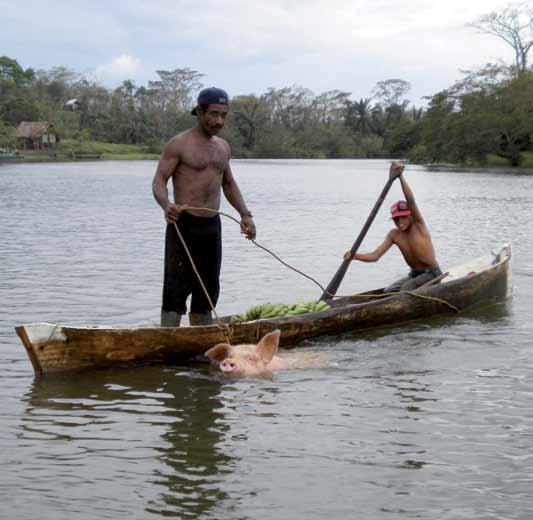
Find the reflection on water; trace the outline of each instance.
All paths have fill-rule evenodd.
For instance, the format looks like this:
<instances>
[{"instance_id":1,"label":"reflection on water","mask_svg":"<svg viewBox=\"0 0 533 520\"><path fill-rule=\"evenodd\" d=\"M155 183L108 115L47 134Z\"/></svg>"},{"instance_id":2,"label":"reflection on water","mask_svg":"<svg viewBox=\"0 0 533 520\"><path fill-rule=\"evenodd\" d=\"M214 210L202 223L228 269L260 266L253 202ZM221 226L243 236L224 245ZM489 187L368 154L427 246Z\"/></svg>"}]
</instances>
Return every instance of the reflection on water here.
<instances>
[{"instance_id":1,"label":"reflection on water","mask_svg":"<svg viewBox=\"0 0 533 520\"><path fill-rule=\"evenodd\" d=\"M492 302L487 305L482 305L463 311L458 315L453 314L449 315L435 316L398 325L399 324L386 325L379 328L353 332L346 332L336 337L343 338L350 338L356 341L360 340L370 342L382 338L395 337L395 333L404 334L413 331L421 332L426 331L431 334L434 341L439 335L439 328L444 328L446 331L442 338L443 342L449 335L448 328L457 327L463 322L468 328L478 328L484 325L490 325L490 330L499 330L507 324L512 310L512 300L498 302ZM484 334L484 340L490 333L488 329ZM475 337L468 339L475 342ZM311 345L314 340L308 340Z\"/></svg>"},{"instance_id":2,"label":"reflection on water","mask_svg":"<svg viewBox=\"0 0 533 520\"><path fill-rule=\"evenodd\" d=\"M33 379L31 364L12 327L21 323L45 321L67 324L121 325L158 322L160 309L164 222L150 191L155 162L101 162L90 164L1 165L0 170L0 263L0 368L2 372L0 518L59 520L178 518L245 520L383 518L522 520L533 517L531 444L533 381L533 321L533 237L529 222L533 176L508 172L431 170L409 164L407 174L432 233L438 258L444 268L484 254L510 240L514 246L513 296L510 301L444 317L305 341L303 350L325 356L321 366L276 373L272 379L231 381L211 377L205 365L185 367L145 367ZM233 170L255 216L260 243L326 285L360 230L387 177L387 161L236 161ZM223 222L224 250L219 308L221 314L239 313L257 303L305 301L319 296L317 288L244 240L233 223ZM382 287L407 272L401 256L393 248L376 264L352 263L339 291L348 293ZM376 247L391 227L385 203L362 244L364 251ZM399 187L394 185L389 200L401 198Z\"/></svg>"},{"instance_id":3,"label":"reflection on water","mask_svg":"<svg viewBox=\"0 0 533 520\"><path fill-rule=\"evenodd\" d=\"M21 422L21 442L47 441L45 452L35 454L36 458L55 467L61 466L61 488L48 479L48 472L32 480L31 488L47 487L51 496L65 485L72 485L80 489L79 495L73 497L73 507L82 510L90 505L99 518L112 518L125 506L121 503L127 495L148 513L185 518L204 517L212 507L228 498L216 483L231 470L231 458L217 448L227 431L220 419L222 406L219 400L220 384L200 372L177 372L169 369L141 368L136 370L104 371L77 376L74 382L71 378L45 378L35 381L25 400L28 406ZM92 491L84 497L83 487ZM96 492L99 501L93 501Z\"/></svg>"}]
</instances>

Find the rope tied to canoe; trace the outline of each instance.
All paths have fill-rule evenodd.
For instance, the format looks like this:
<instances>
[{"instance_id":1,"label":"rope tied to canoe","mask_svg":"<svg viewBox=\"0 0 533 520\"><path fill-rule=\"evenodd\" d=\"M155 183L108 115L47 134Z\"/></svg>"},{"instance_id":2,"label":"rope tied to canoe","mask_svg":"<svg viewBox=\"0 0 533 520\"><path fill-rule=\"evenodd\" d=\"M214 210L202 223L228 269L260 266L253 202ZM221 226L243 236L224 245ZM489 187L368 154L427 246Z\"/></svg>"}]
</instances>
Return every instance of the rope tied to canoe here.
<instances>
[{"instance_id":1,"label":"rope tied to canoe","mask_svg":"<svg viewBox=\"0 0 533 520\"><path fill-rule=\"evenodd\" d=\"M254 239L249 239L252 243L272 256L282 264L291 270L310 280L315 284L326 294L332 298L383 298L395 295L405 294L417 298L443 304L459 314L460 309L444 299L422 295L412 291L403 290L399 291L383 293L346 295L342 296L333 294L326 290L316 279L287 263L277 255L266 247L260 244ZM229 344L231 343L232 329L228 324L223 323L218 315L200 274L196 266L184 239L176 223L174 221L174 227L182 244L197 278L217 321L217 325L223 332ZM204 207L187 206L183 206L183 210L204 211L223 216L235 222L242 228L241 222L236 218L229 214L222 211ZM439 281L448 273L438 277ZM430 280L431 283L436 280Z\"/></svg>"}]
</instances>

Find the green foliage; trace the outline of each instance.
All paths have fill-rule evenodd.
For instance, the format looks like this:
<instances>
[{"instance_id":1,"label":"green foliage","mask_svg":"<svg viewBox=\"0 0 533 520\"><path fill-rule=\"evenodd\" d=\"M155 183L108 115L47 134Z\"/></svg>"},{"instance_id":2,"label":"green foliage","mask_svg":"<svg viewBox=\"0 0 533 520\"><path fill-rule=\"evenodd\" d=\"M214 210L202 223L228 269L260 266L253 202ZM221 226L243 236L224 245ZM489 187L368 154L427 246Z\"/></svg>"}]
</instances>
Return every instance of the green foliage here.
<instances>
[{"instance_id":1,"label":"green foliage","mask_svg":"<svg viewBox=\"0 0 533 520\"><path fill-rule=\"evenodd\" d=\"M69 139L74 137L80 130L80 114L73 112L61 110L51 114L44 119L53 121L56 129L56 133L63 139Z\"/></svg>"},{"instance_id":2,"label":"green foliage","mask_svg":"<svg viewBox=\"0 0 533 520\"><path fill-rule=\"evenodd\" d=\"M529 151L530 152L525 152L522 154L523 160L521 165L523 168L527 168L532 169L533 167L533 152Z\"/></svg>"},{"instance_id":3,"label":"green foliage","mask_svg":"<svg viewBox=\"0 0 533 520\"><path fill-rule=\"evenodd\" d=\"M15 148L16 142L15 132L15 128L6 125L0 120L0 149L7 150L11 150Z\"/></svg>"},{"instance_id":4,"label":"green foliage","mask_svg":"<svg viewBox=\"0 0 533 520\"><path fill-rule=\"evenodd\" d=\"M266 102L255 96L251 95L249 96L238 96L232 100L232 108L229 122L235 131L240 137L240 141L243 151L252 152L257 144L258 134L262 128L268 125L270 113Z\"/></svg>"},{"instance_id":5,"label":"green foliage","mask_svg":"<svg viewBox=\"0 0 533 520\"><path fill-rule=\"evenodd\" d=\"M39 106L30 95L28 86L35 76L32 69L25 70L19 65L17 61L6 56L0 56L0 119L11 126L15 126L23 120L32 121L38 120L41 112Z\"/></svg>"},{"instance_id":6,"label":"green foliage","mask_svg":"<svg viewBox=\"0 0 533 520\"><path fill-rule=\"evenodd\" d=\"M384 144L383 138L379 136L374 134L374 135L365 136L360 138L356 138L354 146L354 152L352 157L365 158L378 158L383 156Z\"/></svg>"},{"instance_id":7,"label":"green foliage","mask_svg":"<svg viewBox=\"0 0 533 520\"><path fill-rule=\"evenodd\" d=\"M34 73L33 69L29 69L25 70L19 65L17 61L6 56L0 56L0 82L11 82L18 86L21 86L34 78Z\"/></svg>"},{"instance_id":8,"label":"green foliage","mask_svg":"<svg viewBox=\"0 0 533 520\"><path fill-rule=\"evenodd\" d=\"M400 79L395 78L377 82L373 92L374 97L381 101L386 107L393 105L399 105L403 104L402 99L411 88L410 82Z\"/></svg>"},{"instance_id":9,"label":"green foliage","mask_svg":"<svg viewBox=\"0 0 533 520\"><path fill-rule=\"evenodd\" d=\"M41 111L38 104L34 100L23 97L13 96L13 97L0 101L0 119L14 127L23 121L39 121L41 118Z\"/></svg>"},{"instance_id":10,"label":"green foliage","mask_svg":"<svg viewBox=\"0 0 533 520\"><path fill-rule=\"evenodd\" d=\"M431 101L422 125L421 138L426 159L432 162L453 162L486 164L488 155L492 154L507 159L512 166L520 165L523 159L523 152L531 148L531 136L533 132L533 73L524 73L516 77L491 84L483 83L470 83L467 88L453 89L436 94ZM421 149L416 150L419 155Z\"/></svg>"},{"instance_id":11,"label":"green foliage","mask_svg":"<svg viewBox=\"0 0 533 520\"><path fill-rule=\"evenodd\" d=\"M302 86L271 88L261 95L252 94L233 97L222 137L230 141L233 157L256 158L350 158L406 157L419 162L456 162L481 164L498 159L517 165L530 160L531 140L533 133L533 74L489 64L478 71L468 72L462 80L432 97L426 110L412 106L405 99L411 84L399 78L379 81L373 91L373 96L351 101L349 92L331 90L317 95ZM54 124L60 141L59 149L67 155L74 151L124 157L159 157L165 143L174 135L196 125L196 119L190 114L203 74L188 68L157 71L157 79L141 87L126 78L118 88L110 90L64 67L56 67L48 71L24 70L14 59L4 56L0 60L0 140L12 144L12 131L21 121L48 121ZM65 102L71 99L78 101L73 110L67 110Z\"/></svg>"},{"instance_id":12,"label":"green foliage","mask_svg":"<svg viewBox=\"0 0 533 520\"><path fill-rule=\"evenodd\" d=\"M399 123L392 128L391 132L386 135L385 147L388 157L407 157L412 149L416 146L420 139L421 123L406 119L402 119Z\"/></svg>"},{"instance_id":13,"label":"green foliage","mask_svg":"<svg viewBox=\"0 0 533 520\"><path fill-rule=\"evenodd\" d=\"M351 130L354 135L363 136L367 136L375 132L372 117L372 112L373 108L370 103L370 99L366 98L359 101L352 102L348 100L346 101L345 116L345 125Z\"/></svg>"}]
</instances>

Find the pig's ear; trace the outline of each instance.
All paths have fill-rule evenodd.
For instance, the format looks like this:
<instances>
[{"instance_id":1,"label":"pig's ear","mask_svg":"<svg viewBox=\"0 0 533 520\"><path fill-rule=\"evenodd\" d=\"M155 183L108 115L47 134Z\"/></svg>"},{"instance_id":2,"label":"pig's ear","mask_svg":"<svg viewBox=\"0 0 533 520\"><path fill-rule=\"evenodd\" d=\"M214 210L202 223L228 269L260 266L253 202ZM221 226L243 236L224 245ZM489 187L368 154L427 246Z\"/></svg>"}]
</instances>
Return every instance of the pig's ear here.
<instances>
[{"instance_id":1,"label":"pig's ear","mask_svg":"<svg viewBox=\"0 0 533 520\"><path fill-rule=\"evenodd\" d=\"M219 363L228 357L230 349L231 349L231 345L225 343L221 343L216 345L203 354L210 359Z\"/></svg>"},{"instance_id":2,"label":"pig's ear","mask_svg":"<svg viewBox=\"0 0 533 520\"><path fill-rule=\"evenodd\" d=\"M265 335L259 342L257 346L259 354L265 363L269 363L272 359L276 353L278 349L280 336L280 331L281 330L277 329Z\"/></svg>"}]
</instances>

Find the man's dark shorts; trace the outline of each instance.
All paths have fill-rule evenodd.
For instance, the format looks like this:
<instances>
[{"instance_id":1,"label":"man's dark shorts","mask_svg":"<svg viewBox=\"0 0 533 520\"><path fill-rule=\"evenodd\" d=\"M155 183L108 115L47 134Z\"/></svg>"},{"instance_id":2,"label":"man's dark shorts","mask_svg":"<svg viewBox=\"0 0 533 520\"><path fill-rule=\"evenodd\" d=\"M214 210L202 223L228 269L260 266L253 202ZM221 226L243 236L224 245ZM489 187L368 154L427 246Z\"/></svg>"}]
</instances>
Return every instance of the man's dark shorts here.
<instances>
[{"instance_id":1,"label":"man's dark shorts","mask_svg":"<svg viewBox=\"0 0 533 520\"><path fill-rule=\"evenodd\" d=\"M389 292L408 291L413 290L423 285L433 279L441 275L443 271L438 267L435 268L419 271L412 270L407 276L400 279L384 289L385 293Z\"/></svg>"},{"instance_id":2,"label":"man's dark shorts","mask_svg":"<svg viewBox=\"0 0 533 520\"><path fill-rule=\"evenodd\" d=\"M167 224L165 240L165 255L162 311L174 311L182 315L187 312L186 299L192 294L190 309L192 313L206 313L211 311L211 307L206 297L173 225ZM212 217L197 217L184 212L180 215L177 225L183 237L213 304L217 303L220 289L219 282L222 252L221 235L221 224L219 215Z\"/></svg>"}]
</instances>

